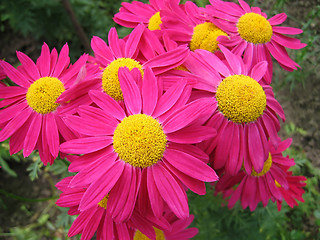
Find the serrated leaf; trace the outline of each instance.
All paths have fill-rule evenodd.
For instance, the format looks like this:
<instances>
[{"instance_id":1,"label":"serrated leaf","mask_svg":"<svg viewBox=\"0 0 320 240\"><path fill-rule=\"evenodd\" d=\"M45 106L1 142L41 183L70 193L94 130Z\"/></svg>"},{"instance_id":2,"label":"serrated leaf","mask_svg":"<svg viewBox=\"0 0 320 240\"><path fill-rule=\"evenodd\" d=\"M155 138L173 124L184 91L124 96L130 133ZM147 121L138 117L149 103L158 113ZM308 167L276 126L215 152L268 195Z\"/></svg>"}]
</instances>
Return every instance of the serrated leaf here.
<instances>
[{"instance_id":1,"label":"serrated leaf","mask_svg":"<svg viewBox=\"0 0 320 240\"><path fill-rule=\"evenodd\" d=\"M27 169L27 171L31 172L29 174L30 179L33 181L37 178L38 178L38 173L43 164L38 156L35 161L30 164Z\"/></svg>"}]
</instances>

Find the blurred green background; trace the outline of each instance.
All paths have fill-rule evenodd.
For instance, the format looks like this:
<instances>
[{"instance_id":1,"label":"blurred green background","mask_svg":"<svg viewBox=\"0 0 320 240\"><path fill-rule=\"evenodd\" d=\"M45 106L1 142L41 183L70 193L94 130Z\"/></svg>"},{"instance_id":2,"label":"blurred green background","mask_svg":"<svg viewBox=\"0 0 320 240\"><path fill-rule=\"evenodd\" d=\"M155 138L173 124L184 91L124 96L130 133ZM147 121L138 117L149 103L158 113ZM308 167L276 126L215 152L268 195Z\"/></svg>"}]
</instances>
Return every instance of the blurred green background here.
<instances>
[{"instance_id":1,"label":"blurred green background","mask_svg":"<svg viewBox=\"0 0 320 240\"><path fill-rule=\"evenodd\" d=\"M288 52L303 68L290 74L276 65L275 66L272 85L277 99L283 107L287 117L286 123L282 125L281 136L284 138L293 137L293 145L285 152L297 161L292 169L296 175L303 175L308 178L305 196L305 202L292 209L285 204L281 212L277 212L276 205L270 202L266 208L259 207L253 212L242 209L237 203L234 209L229 210L221 196L213 196L213 190L207 185L208 193L203 197L188 192L191 213L196 216L192 226L199 227L199 233L194 239L204 240L213 239L254 239L288 239L293 240L320 239L319 229L320 225L320 127L320 94L320 57L320 28L320 2L316 0L272 0L268 1L252 0L247 2L252 6L258 6L270 16L283 12L287 13L288 19L284 25L301 28L305 31L299 38L309 46L299 51ZM122 38L131 30L116 25L111 18L119 11L121 2L114 0L69 0L77 20L86 34L82 39L72 23L63 0L0 0L0 58L17 65L16 50L22 51L35 60L39 55L43 41L51 48L55 47L59 50L68 41L72 62L85 52L90 51L86 45L94 34L106 40L109 29L115 26ZM0 239L67 239L66 234L74 218L68 216L67 209L56 207L55 202L60 194L53 185L67 175L68 162L59 159L51 166L43 166L36 152L26 159L19 153L11 157L8 152L8 142L2 142L0 146L0 213ZM205 0L195 0L198 6L204 7L209 2Z\"/></svg>"}]
</instances>

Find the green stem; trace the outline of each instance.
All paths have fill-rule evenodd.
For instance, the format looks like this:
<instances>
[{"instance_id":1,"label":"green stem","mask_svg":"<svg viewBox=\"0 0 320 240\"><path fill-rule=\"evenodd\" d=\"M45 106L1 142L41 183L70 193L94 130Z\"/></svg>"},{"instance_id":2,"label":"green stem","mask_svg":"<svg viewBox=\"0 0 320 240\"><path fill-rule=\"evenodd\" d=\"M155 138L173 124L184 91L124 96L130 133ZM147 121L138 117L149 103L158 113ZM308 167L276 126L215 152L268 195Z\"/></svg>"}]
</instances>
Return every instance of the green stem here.
<instances>
[{"instance_id":1,"label":"green stem","mask_svg":"<svg viewBox=\"0 0 320 240\"><path fill-rule=\"evenodd\" d=\"M47 198L41 198L35 199L22 197L8 192L2 189L0 189L0 194L2 194L10 198L20 200L26 202L42 202L50 200L57 199L58 197L59 196L54 196Z\"/></svg>"}]
</instances>

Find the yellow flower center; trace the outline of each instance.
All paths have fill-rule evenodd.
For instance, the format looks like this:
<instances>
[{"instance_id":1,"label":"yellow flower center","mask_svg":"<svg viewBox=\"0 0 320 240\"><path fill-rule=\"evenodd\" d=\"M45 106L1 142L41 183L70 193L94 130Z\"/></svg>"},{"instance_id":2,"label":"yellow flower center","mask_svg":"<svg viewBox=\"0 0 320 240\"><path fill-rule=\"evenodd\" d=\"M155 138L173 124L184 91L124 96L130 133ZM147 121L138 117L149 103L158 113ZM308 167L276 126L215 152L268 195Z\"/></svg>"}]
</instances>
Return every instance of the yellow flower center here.
<instances>
[{"instance_id":1,"label":"yellow flower center","mask_svg":"<svg viewBox=\"0 0 320 240\"><path fill-rule=\"evenodd\" d=\"M37 80L29 86L26 96L26 99L28 104L32 109L38 113L42 114L46 114L55 110L59 105L59 103L55 103L57 99L65 90L63 83L57 78L53 77L44 77Z\"/></svg>"},{"instance_id":2,"label":"yellow flower center","mask_svg":"<svg viewBox=\"0 0 320 240\"><path fill-rule=\"evenodd\" d=\"M150 238L149 238L138 230L135 232L134 239L135 240L150 240ZM164 240L166 239L164 234L163 231L154 227L153 227L155 231L156 235L156 240Z\"/></svg>"},{"instance_id":3,"label":"yellow flower center","mask_svg":"<svg viewBox=\"0 0 320 240\"><path fill-rule=\"evenodd\" d=\"M138 68L140 71L143 78L143 71L142 66L139 62L134 60L130 58L118 58L110 63L105 69L103 72L102 77L102 87L105 92L114 99L118 101L123 99L123 94L120 87L120 84L118 76L118 72L120 67L128 67L130 71L134 68Z\"/></svg>"},{"instance_id":4,"label":"yellow flower center","mask_svg":"<svg viewBox=\"0 0 320 240\"><path fill-rule=\"evenodd\" d=\"M228 36L225 32L220 29L210 22L205 22L194 27L193 32L192 38L189 45L191 51L192 50L193 51L197 49L202 49L207 50L213 53L217 50L218 50L218 46L219 42L216 40L218 36L222 35L227 36Z\"/></svg>"},{"instance_id":5,"label":"yellow flower center","mask_svg":"<svg viewBox=\"0 0 320 240\"><path fill-rule=\"evenodd\" d=\"M264 166L261 172L257 173L253 168L252 171L251 176L261 177L262 176L266 174L270 169L272 165L272 157L270 153L269 152L269 156L267 160L265 161Z\"/></svg>"},{"instance_id":6,"label":"yellow flower center","mask_svg":"<svg viewBox=\"0 0 320 240\"><path fill-rule=\"evenodd\" d=\"M266 107L266 95L261 85L257 81L250 77L245 75L233 75L224 79L219 85L217 89L216 96L217 101L220 112L222 112L225 117L232 121L236 123L246 123L254 121L262 115L264 110Z\"/></svg>"},{"instance_id":7,"label":"yellow flower center","mask_svg":"<svg viewBox=\"0 0 320 240\"><path fill-rule=\"evenodd\" d=\"M119 158L126 162L135 167L139 167L144 168L152 165L162 158L164 152L166 148L166 144L167 142L165 133L163 131L162 127L158 121L150 116L143 114L138 114L134 115L131 115L123 119L118 125L114 133L113 140L113 146L116 153L118 154Z\"/></svg>"},{"instance_id":8,"label":"yellow flower center","mask_svg":"<svg viewBox=\"0 0 320 240\"><path fill-rule=\"evenodd\" d=\"M106 209L107 207L107 202L109 197L108 193L98 204L99 206Z\"/></svg>"},{"instance_id":9,"label":"yellow flower center","mask_svg":"<svg viewBox=\"0 0 320 240\"><path fill-rule=\"evenodd\" d=\"M190 72L184 65L180 65L176 67L175 66L174 70L180 70Z\"/></svg>"},{"instance_id":10,"label":"yellow flower center","mask_svg":"<svg viewBox=\"0 0 320 240\"><path fill-rule=\"evenodd\" d=\"M160 26L162 23L160 15L160 12L156 12L149 20L148 27L148 29L152 31L155 30L159 30L161 29Z\"/></svg>"},{"instance_id":11,"label":"yellow flower center","mask_svg":"<svg viewBox=\"0 0 320 240\"><path fill-rule=\"evenodd\" d=\"M256 44L262 44L266 43L270 41L273 33L271 24L269 22L266 18L259 14L255 13L247 13L243 15L242 15L239 20L237 24L238 32L243 39L249 42Z\"/></svg>"}]
</instances>

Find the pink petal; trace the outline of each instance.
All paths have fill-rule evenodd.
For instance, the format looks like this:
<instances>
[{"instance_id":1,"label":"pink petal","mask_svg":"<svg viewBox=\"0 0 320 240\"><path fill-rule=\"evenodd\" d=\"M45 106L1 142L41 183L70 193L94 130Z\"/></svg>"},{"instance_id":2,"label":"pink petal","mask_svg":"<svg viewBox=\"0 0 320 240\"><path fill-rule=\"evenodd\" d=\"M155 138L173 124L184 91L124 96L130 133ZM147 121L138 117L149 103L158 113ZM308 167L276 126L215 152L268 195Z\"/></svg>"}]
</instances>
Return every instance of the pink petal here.
<instances>
[{"instance_id":1,"label":"pink petal","mask_svg":"<svg viewBox=\"0 0 320 240\"><path fill-rule=\"evenodd\" d=\"M251 77L257 81L258 83L261 79L265 74L267 70L268 63L265 61L261 61L263 62L260 62L253 67L251 71Z\"/></svg>"},{"instance_id":2,"label":"pink petal","mask_svg":"<svg viewBox=\"0 0 320 240\"><path fill-rule=\"evenodd\" d=\"M39 114L35 112L33 112L31 118L32 116L32 120L27 133L24 141L24 145L23 156L26 157L30 155L31 153L35 148L39 136L42 123L42 115Z\"/></svg>"},{"instance_id":3,"label":"pink petal","mask_svg":"<svg viewBox=\"0 0 320 240\"><path fill-rule=\"evenodd\" d=\"M18 103L10 106L6 108L0 110L0 123L3 123L8 121L15 117L17 114L18 113L22 111L26 108L28 108L27 102L25 101Z\"/></svg>"},{"instance_id":4,"label":"pink petal","mask_svg":"<svg viewBox=\"0 0 320 240\"><path fill-rule=\"evenodd\" d=\"M49 76L50 68L50 51L48 45L45 43L42 45L41 54L37 61L37 65L39 69L41 76L44 77Z\"/></svg>"},{"instance_id":5,"label":"pink petal","mask_svg":"<svg viewBox=\"0 0 320 240\"><path fill-rule=\"evenodd\" d=\"M87 211L80 213L80 214L75 220L70 228L68 232L68 236L70 237L75 235L81 233L88 222L93 216L94 214L95 216L95 211Z\"/></svg>"},{"instance_id":6,"label":"pink petal","mask_svg":"<svg viewBox=\"0 0 320 240\"><path fill-rule=\"evenodd\" d=\"M119 80L122 92L123 92L123 96L125 104L128 110L132 115L141 113L142 107L142 103L141 94L135 80L131 74L129 69L125 67L121 68L120 68L118 73L119 75Z\"/></svg>"},{"instance_id":7,"label":"pink petal","mask_svg":"<svg viewBox=\"0 0 320 240\"><path fill-rule=\"evenodd\" d=\"M15 83L20 86L27 88L29 88L30 84L30 83L26 78L25 76L12 66L8 63L4 61L2 61L1 64L1 66L8 77L9 78Z\"/></svg>"},{"instance_id":8,"label":"pink petal","mask_svg":"<svg viewBox=\"0 0 320 240\"><path fill-rule=\"evenodd\" d=\"M82 211L86 210L93 206L97 205L110 191L114 186L117 181L122 174L124 167L125 163L122 161L116 161L114 165L104 174L89 186L82 199L79 206L79 210Z\"/></svg>"},{"instance_id":9,"label":"pink petal","mask_svg":"<svg viewBox=\"0 0 320 240\"><path fill-rule=\"evenodd\" d=\"M143 113L151 116L157 104L158 100L158 88L157 81L153 73L150 68L146 68L144 72L143 84L142 88L143 108Z\"/></svg>"},{"instance_id":10,"label":"pink petal","mask_svg":"<svg viewBox=\"0 0 320 240\"><path fill-rule=\"evenodd\" d=\"M163 200L156 186L153 176L152 170L151 168L147 168L147 181L148 195L150 200L151 208L155 216L155 217L159 218L162 216L163 212Z\"/></svg>"},{"instance_id":11,"label":"pink petal","mask_svg":"<svg viewBox=\"0 0 320 240\"><path fill-rule=\"evenodd\" d=\"M52 76L53 76L53 73L56 66L58 57L58 53L56 49L54 47L52 51L51 50L50 63L51 61L50 71L49 75Z\"/></svg>"},{"instance_id":12,"label":"pink petal","mask_svg":"<svg viewBox=\"0 0 320 240\"><path fill-rule=\"evenodd\" d=\"M115 58L119 58L124 57L120 49L120 43L116 29L113 27L112 27L109 32L108 37L108 41L111 51L112 51Z\"/></svg>"},{"instance_id":13,"label":"pink petal","mask_svg":"<svg viewBox=\"0 0 320 240\"><path fill-rule=\"evenodd\" d=\"M241 64L241 60L239 56L235 55L226 48L223 46L219 44L219 47L221 51L222 51L234 74L241 74L242 72Z\"/></svg>"},{"instance_id":14,"label":"pink petal","mask_svg":"<svg viewBox=\"0 0 320 240\"><path fill-rule=\"evenodd\" d=\"M49 149L53 157L57 157L59 152L59 137L58 130L54 115L50 113L45 115L46 127L46 135L48 143Z\"/></svg>"},{"instance_id":15,"label":"pink petal","mask_svg":"<svg viewBox=\"0 0 320 240\"><path fill-rule=\"evenodd\" d=\"M110 114L119 120L121 120L126 117L126 115L124 111L119 104L113 98L106 94L96 90L90 90L89 95L93 102L95 103L107 113Z\"/></svg>"},{"instance_id":16,"label":"pink petal","mask_svg":"<svg viewBox=\"0 0 320 240\"><path fill-rule=\"evenodd\" d=\"M127 58L131 58L135 53L138 49L138 45L142 35L145 29L145 26L142 24L138 24L130 34L126 43L125 48L125 55Z\"/></svg>"},{"instance_id":17,"label":"pink petal","mask_svg":"<svg viewBox=\"0 0 320 240\"><path fill-rule=\"evenodd\" d=\"M273 26L274 25L278 25L282 23L286 20L287 16L285 13L282 13L278 14L269 19L268 18L269 23Z\"/></svg>"},{"instance_id":18,"label":"pink petal","mask_svg":"<svg viewBox=\"0 0 320 240\"><path fill-rule=\"evenodd\" d=\"M95 36L93 36L91 42L91 46L94 52L95 56L97 56L97 55L102 59L104 60L104 63L108 63L114 60L114 57L110 49L104 40L99 37Z\"/></svg>"},{"instance_id":19,"label":"pink petal","mask_svg":"<svg viewBox=\"0 0 320 240\"><path fill-rule=\"evenodd\" d=\"M0 88L0 98L9 98L24 95L26 95L27 91L27 89L21 87L15 86L9 86L11 87L6 87Z\"/></svg>"},{"instance_id":20,"label":"pink petal","mask_svg":"<svg viewBox=\"0 0 320 240\"><path fill-rule=\"evenodd\" d=\"M62 48L59 55L56 66L55 65L54 71L52 75L53 76L60 76L63 71L67 68L70 62L69 53L69 48L67 42Z\"/></svg>"},{"instance_id":21,"label":"pink petal","mask_svg":"<svg viewBox=\"0 0 320 240\"><path fill-rule=\"evenodd\" d=\"M154 180L161 196L170 208L175 214L179 218L187 218L189 215L189 209L186 194L182 188L176 181L173 177L160 163L151 167Z\"/></svg>"},{"instance_id":22,"label":"pink petal","mask_svg":"<svg viewBox=\"0 0 320 240\"><path fill-rule=\"evenodd\" d=\"M33 80L36 80L40 78L40 75L38 69L36 65L28 56L21 52L17 51L17 56L20 62L21 62L25 69L27 69L28 73Z\"/></svg>"},{"instance_id":23,"label":"pink petal","mask_svg":"<svg viewBox=\"0 0 320 240\"><path fill-rule=\"evenodd\" d=\"M91 217L85 226L82 232L81 237L81 238L86 239L91 239L97 230L99 224L104 213L104 209L100 207L98 207L95 212L94 216Z\"/></svg>"},{"instance_id":24,"label":"pink petal","mask_svg":"<svg viewBox=\"0 0 320 240\"><path fill-rule=\"evenodd\" d=\"M260 136L258 128L255 124L256 123L252 123L247 125L248 133L248 145L250 158L256 172L261 172L263 168L265 160L265 154L263 150L264 149L262 143L263 145L261 138L266 137L264 136Z\"/></svg>"},{"instance_id":25,"label":"pink petal","mask_svg":"<svg viewBox=\"0 0 320 240\"><path fill-rule=\"evenodd\" d=\"M289 27L277 26L273 26L272 29L274 32L282 34L294 35L303 33L303 30L297 28Z\"/></svg>"},{"instance_id":26,"label":"pink petal","mask_svg":"<svg viewBox=\"0 0 320 240\"><path fill-rule=\"evenodd\" d=\"M189 126L191 127L186 127L179 130L178 131L166 134L167 138L167 140L172 141L178 143L186 144L190 144L199 143L205 140L212 138L216 135L216 131L214 128L203 126Z\"/></svg>"},{"instance_id":27,"label":"pink petal","mask_svg":"<svg viewBox=\"0 0 320 240\"><path fill-rule=\"evenodd\" d=\"M238 0L240 5L244 10L246 13L250 13L251 12L251 8L250 7L246 2L242 0Z\"/></svg>"},{"instance_id":28,"label":"pink petal","mask_svg":"<svg viewBox=\"0 0 320 240\"><path fill-rule=\"evenodd\" d=\"M85 154L97 151L108 146L113 143L112 137L106 136L101 136L97 137L89 137L77 139L74 139L61 144L60 149L60 151L71 154Z\"/></svg>"}]
</instances>

